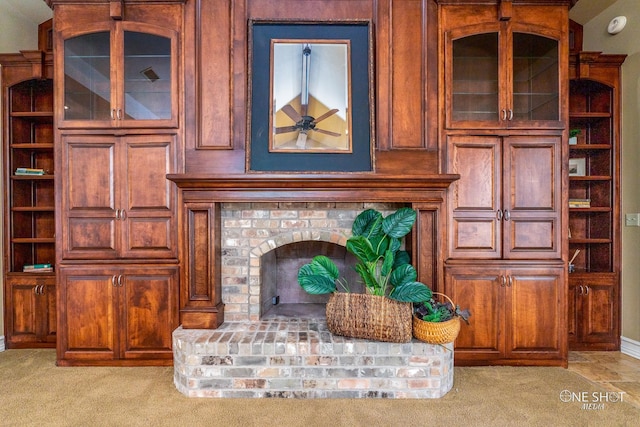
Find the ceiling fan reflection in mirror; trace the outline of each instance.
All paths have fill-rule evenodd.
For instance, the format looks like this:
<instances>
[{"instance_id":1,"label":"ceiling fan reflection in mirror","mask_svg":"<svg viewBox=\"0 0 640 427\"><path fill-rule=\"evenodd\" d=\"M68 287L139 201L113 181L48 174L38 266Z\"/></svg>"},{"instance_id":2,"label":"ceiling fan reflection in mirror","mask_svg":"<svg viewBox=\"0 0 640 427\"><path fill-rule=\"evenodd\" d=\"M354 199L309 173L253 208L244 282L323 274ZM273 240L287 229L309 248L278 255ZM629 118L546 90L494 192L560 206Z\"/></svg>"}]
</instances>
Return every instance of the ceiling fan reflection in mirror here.
<instances>
[{"instance_id":1,"label":"ceiling fan reflection in mirror","mask_svg":"<svg viewBox=\"0 0 640 427\"><path fill-rule=\"evenodd\" d=\"M340 110L336 108L331 109L317 117L309 116L309 97L311 53L311 48L310 44L305 44L302 53L302 74L300 101L300 113L290 104L285 104L281 110L296 124L287 126L280 126L275 128L275 134L281 134L293 132L298 132L297 138L295 146L299 149L305 149L307 145L307 139L311 131L334 137L341 137L340 133L316 127L318 123L336 114Z\"/></svg>"}]
</instances>

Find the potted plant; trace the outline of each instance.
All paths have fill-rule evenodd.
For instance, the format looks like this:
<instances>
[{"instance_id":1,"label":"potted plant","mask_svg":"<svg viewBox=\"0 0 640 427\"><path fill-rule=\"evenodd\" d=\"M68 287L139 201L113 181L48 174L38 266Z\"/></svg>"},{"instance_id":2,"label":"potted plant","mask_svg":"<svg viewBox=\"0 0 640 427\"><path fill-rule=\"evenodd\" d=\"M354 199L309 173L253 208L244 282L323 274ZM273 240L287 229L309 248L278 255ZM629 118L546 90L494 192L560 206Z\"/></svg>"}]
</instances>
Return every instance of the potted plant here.
<instances>
[{"instance_id":1,"label":"potted plant","mask_svg":"<svg viewBox=\"0 0 640 427\"><path fill-rule=\"evenodd\" d=\"M358 294L350 292L350 284L341 277L337 265L326 256L318 255L299 269L298 282L305 291L312 294L331 294L327 306L327 323L330 331L334 334L396 342L408 342L412 336L411 327L412 303L430 299L433 292L424 284L417 281L417 272L411 264L409 255L402 247L402 239L410 232L416 219L416 213L412 208L402 207L386 217L374 209L368 209L360 213L354 221L352 228L352 236L347 240L346 249L358 259L354 268L362 280L366 292Z\"/></svg>"},{"instance_id":2,"label":"potted plant","mask_svg":"<svg viewBox=\"0 0 640 427\"><path fill-rule=\"evenodd\" d=\"M468 309L462 309L457 305L445 294L434 292L430 299L413 304L413 335L422 341L434 344L442 344L453 342L456 338L460 329L460 319L464 320L468 325L471 314ZM434 298L435 295L440 295L446 300L443 302L439 301Z\"/></svg>"},{"instance_id":3,"label":"potted plant","mask_svg":"<svg viewBox=\"0 0 640 427\"><path fill-rule=\"evenodd\" d=\"M571 129L569 132L569 145L577 145L577 137L581 132L581 130L579 129Z\"/></svg>"}]
</instances>

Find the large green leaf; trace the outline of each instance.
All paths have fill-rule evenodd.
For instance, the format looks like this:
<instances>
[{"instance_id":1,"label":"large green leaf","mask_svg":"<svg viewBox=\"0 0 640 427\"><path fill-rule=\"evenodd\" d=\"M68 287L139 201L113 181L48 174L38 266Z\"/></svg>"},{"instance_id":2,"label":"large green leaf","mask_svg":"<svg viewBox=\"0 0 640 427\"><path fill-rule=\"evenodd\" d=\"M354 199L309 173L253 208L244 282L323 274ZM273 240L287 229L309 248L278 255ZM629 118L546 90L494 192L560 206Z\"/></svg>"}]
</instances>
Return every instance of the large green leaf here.
<instances>
[{"instance_id":1,"label":"large green leaf","mask_svg":"<svg viewBox=\"0 0 640 427\"><path fill-rule=\"evenodd\" d=\"M416 219L416 211L408 207L404 207L399 209L385 218L382 223L383 232L392 237L401 238L410 232Z\"/></svg>"},{"instance_id":2,"label":"large green leaf","mask_svg":"<svg viewBox=\"0 0 640 427\"><path fill-rule=\"evenodd\" d=\"M370 242L366 237L362 236L352 236L347 240L346 247L347 250L358 258L362 262L375 262L379 257L376 253L372 246Z\"/></svg>"},{"instance_id":3,"label":"large green leaf","mask_svg":"<svg viewBox=\"0 0 640 427\"><path fill-rule=\"evenodd\" d=\"M405 264L410 264L411 262L410 256L409 256L408 252L404 251L398 251L395 256L394 268L397 268Z\"/></svg>"},{"instance_id":4,"label":"large green leaf","mask_svg":"<svg viewBox=\"0 0 640 427\"><path fill-rule=\"evenodd\" d=\"M312 269L314 274L320 275L326 277L336 280L340 277L340 273L338 268L333 261L327 257L322 255L318 255L313 258L311 263L309 264Z\"/></svg>"},{"instance_id":5,"label":"large green leaf","mask_svg":"<svg viewBox=\"0 0 640 427\"><path fill-rule=\"evenodd\" d=\"M331 293L336 290L336 282L326 277L318 275L304 275L301 267L298 277L298 281L300 285L307 293L315 295Z\"/></svg>"},{"instance_id":6,"label":"large green leaf","mask_svg":"<svg viewBox=\"0 0 640 427\"><path fill-rule=\"evenodd\" d=\"M417 273L414 267L410 264L404 264L393 270L390 278L390 282L393 287L398 287L410 282L415 281L417 277Z\"/></svg>"},{"instance_id":7,"label":"large green leaf","mask_svg":"<svg viewBox=\"0 0 640 427\"><path fill-rule=\"evenodd\" d=\"M403 302L418 302L427 300L432 297L432 291L425 285L419 282L412 281L394 288L389 297L395 300Z\"/></svg>"},{"instance_id":8,"label":"large green leaf","mask_svg":"<svg viewBox=\"0 0 640 427\"><path fill-rule=\"evenodd\" d=\"M381 213L373 209L367 209L359 214L355 219L352 228L352 236L369 236L382 235L381 227L382 217Z\"/></svg>"},{"instance_id":9,"label":"large green leaf","mask_svg":"<svg viewBox=\"0 0 640 427\"><path fill-rule=\"evenodd\" d=\"M389 246L389 238L385 235L378 235L369 237L367 237L372 247L376 254L380 256L384 255L387 250Z\"/></svg>"},{"instance_id":10,"label":"large green leaf","mask_svg":"<svg viewBox=\"0 0 640 427\"><path fill-rule=\"evenodd\" d=\"M312 262L304 265L299 269L298 276L298 282L305 291L311 294L324 294L334 292L336 288L336 281L339 277L340 273L335 263L325 256L320 255L313 258Z\"/></svg>"}]
</instances>

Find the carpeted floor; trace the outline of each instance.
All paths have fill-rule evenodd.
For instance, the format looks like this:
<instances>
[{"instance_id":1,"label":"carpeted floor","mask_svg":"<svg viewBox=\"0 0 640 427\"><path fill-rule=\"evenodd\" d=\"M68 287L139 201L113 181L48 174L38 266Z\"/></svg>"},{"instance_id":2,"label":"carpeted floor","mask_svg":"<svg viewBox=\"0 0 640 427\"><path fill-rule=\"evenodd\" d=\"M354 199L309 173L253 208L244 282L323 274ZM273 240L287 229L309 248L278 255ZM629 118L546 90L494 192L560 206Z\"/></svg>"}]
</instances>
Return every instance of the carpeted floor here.
<instances>
[{"instance_id":1,"label":"carpeted floor","mask_svg":"<svg viewBox=\"0 0 640 427\"><path fill-rule=\"evenodd\" d=\"M456 368L454 389L441 399L410 400L360 399L356 400L320 399L309 400L279 399L208 399L186 398L173 387L173 367L117 368L100 367L80 368L55 367L55 352L51 350L7 350L0 353L0 426L204 426L258 426L262 427L319 426L508 426L637 426L640 419L640 409L626 402L617 400L605 390L574 373L562 368L510 367L492 367ZM592 404L591 409L583 408L584 402ZM605 395L610 401L602 402Z\"/></svg>"}]
</instances>

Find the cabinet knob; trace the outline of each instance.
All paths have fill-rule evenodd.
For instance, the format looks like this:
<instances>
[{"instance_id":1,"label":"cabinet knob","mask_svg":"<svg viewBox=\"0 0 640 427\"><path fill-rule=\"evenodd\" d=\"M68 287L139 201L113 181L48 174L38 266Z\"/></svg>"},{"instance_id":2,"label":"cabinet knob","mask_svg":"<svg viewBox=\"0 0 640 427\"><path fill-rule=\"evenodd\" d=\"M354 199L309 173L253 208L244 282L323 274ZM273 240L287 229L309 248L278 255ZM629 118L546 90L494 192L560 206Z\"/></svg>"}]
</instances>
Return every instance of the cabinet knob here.
<instances>
[{"instance_id":1,"label":"cabinet knob","mask_svg":"<svg viewBox=\"0 0 640 427\"><path fill-rule=\"evenodd\" d=\"M511 109L508 110L509 113L508 117L508 121L511 121L513 118L513 110Z\"/></svg>"},{"instance_id":2,"label":"cabinet knob","mask_svg":"<svg viewBox=\"0 0 640 427\"><path fill-rule=\"evenodd\" d=\"M502 210L497 210L496 215L496 217L497 221L501 221L503 217L503 213Z\"/></svg>"},{"instance_id":3,"label":"cabinet knob","mask_svg":"<svg viewBox=\"0 0 640 427\"><path fill-rule=\"evenodd\" d=\"M505 221L509 221L510 219L510 211L508 210L504 210L504 219Z\"/></svg>"},{"instance_id":4,"label":"cabinet knob","mask_svg":"<svg viewBox=\"0 0 640 427\"><path fill-rule=\"evenodd\" d=\"M502 119L503 121L507 120L507 111L506 109L502 109L501 111L502 115Z\"/></svg>"}]
</instances>

